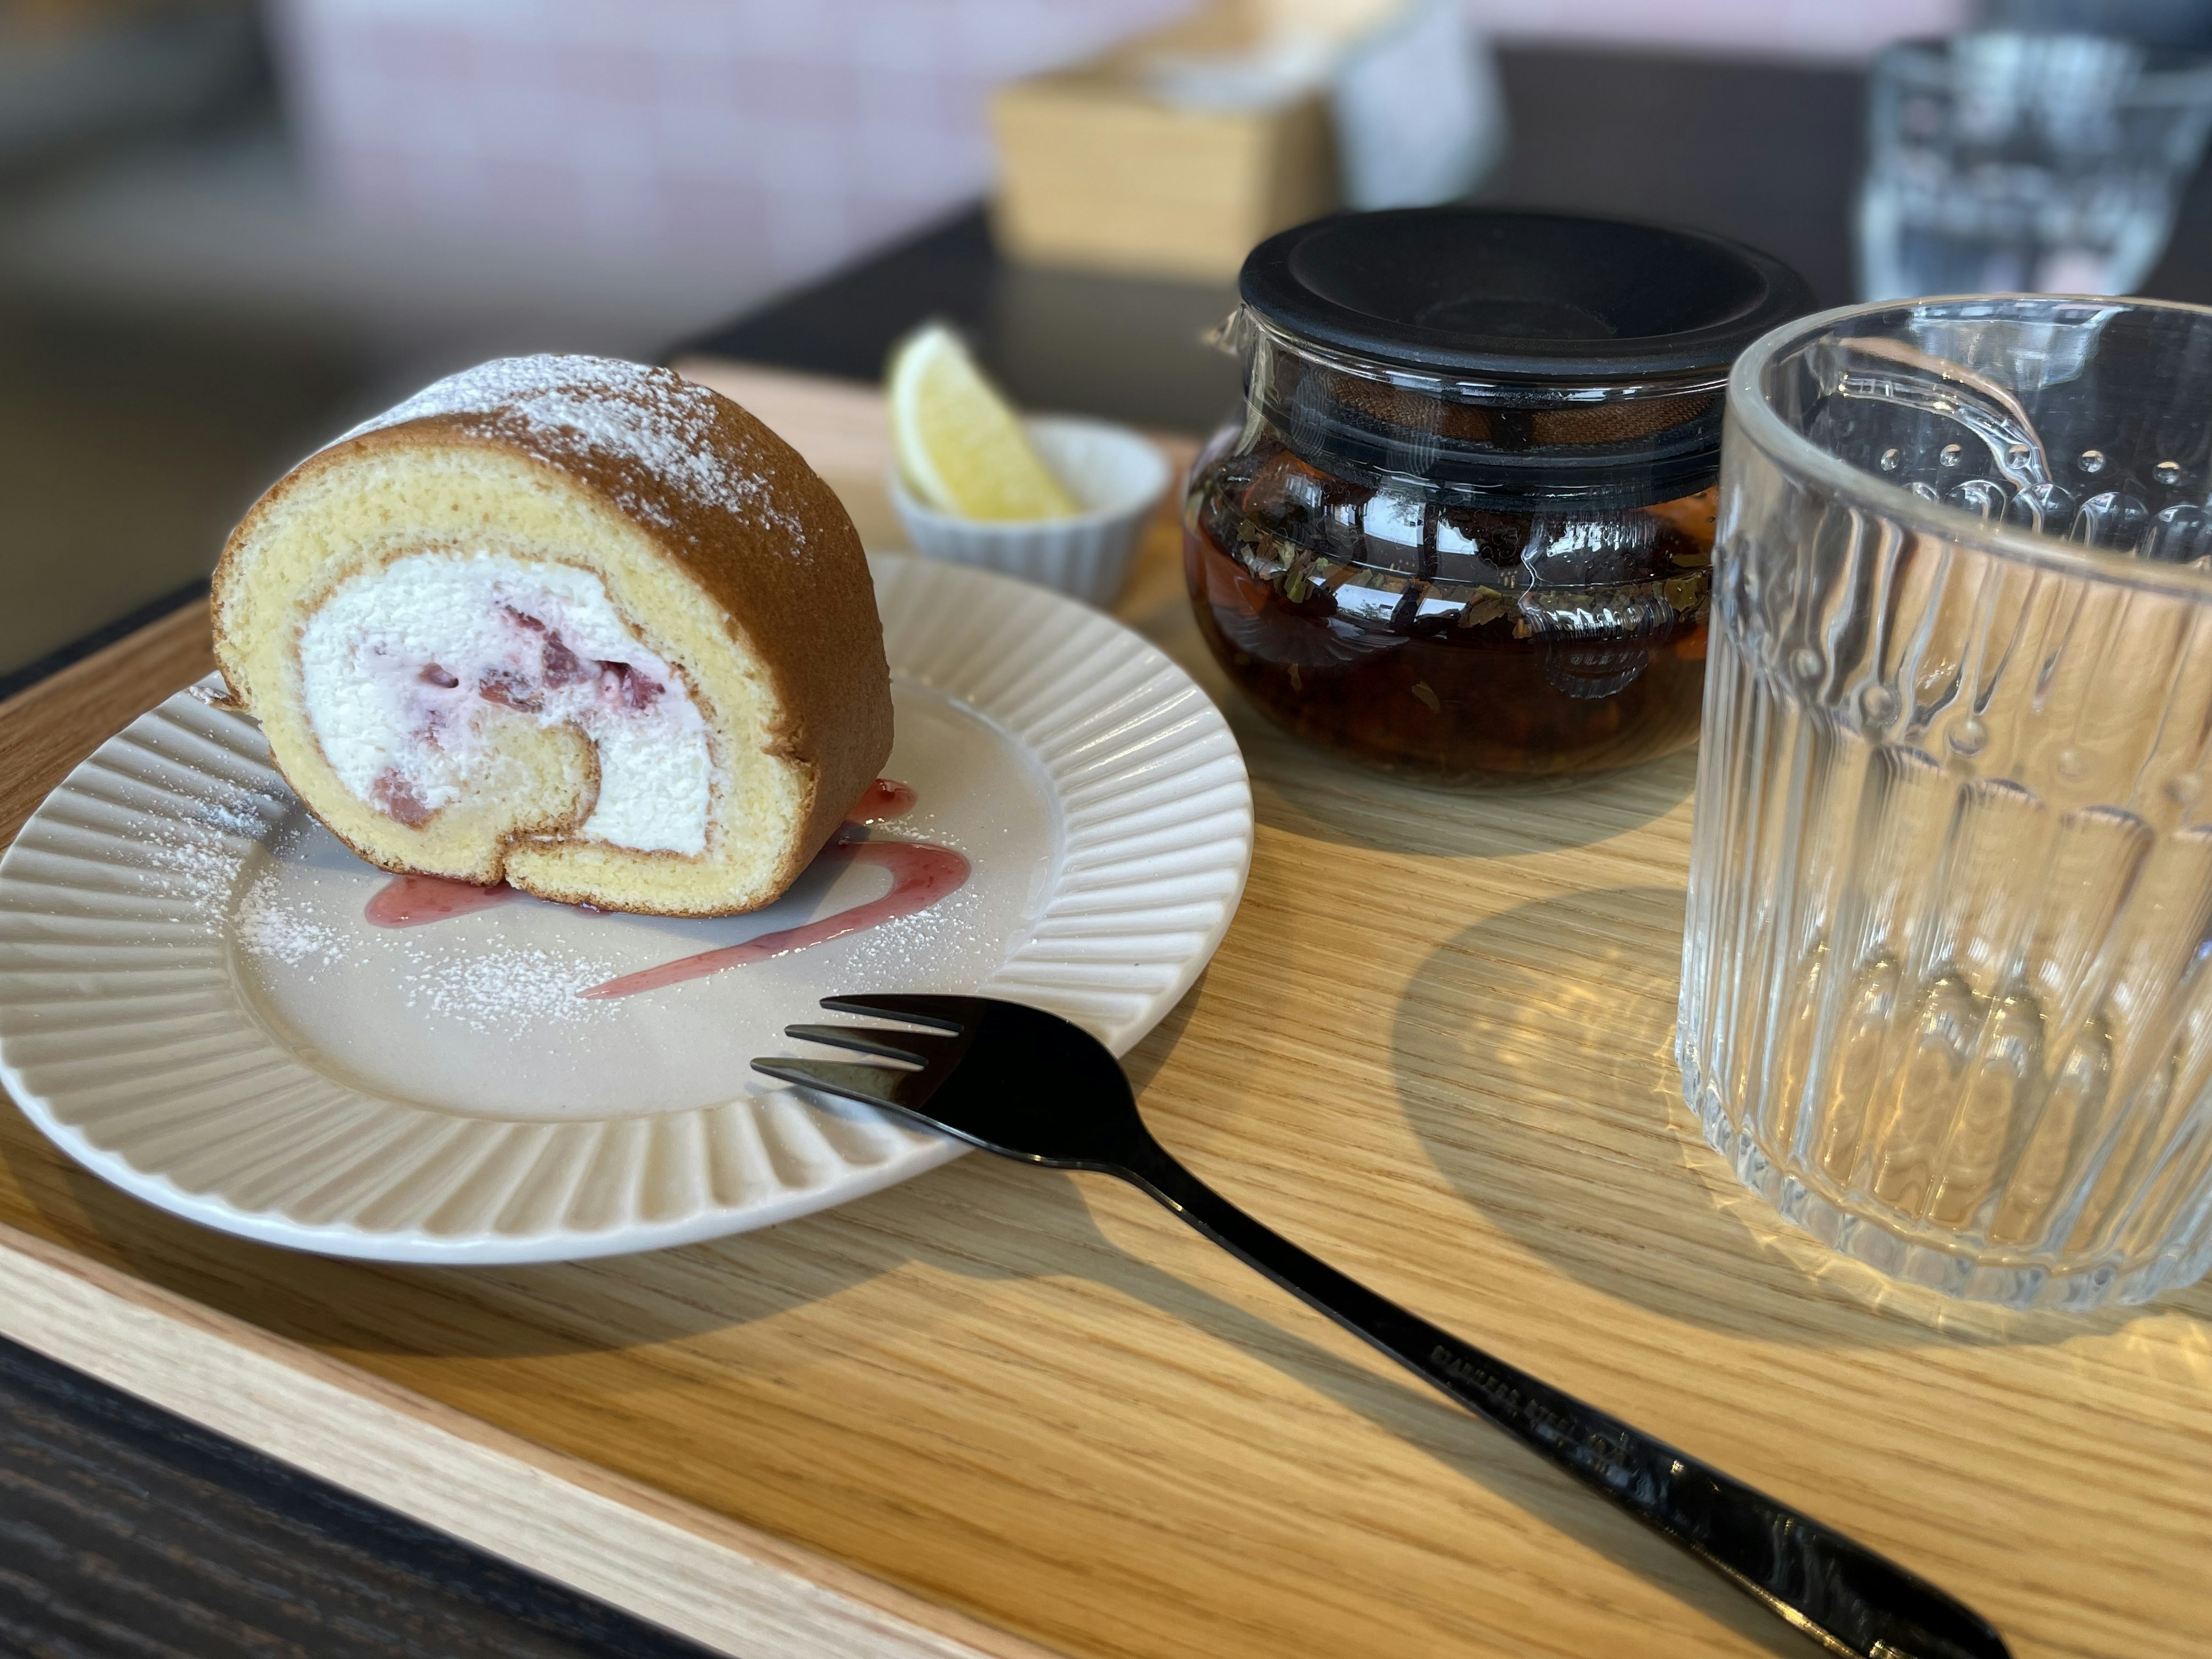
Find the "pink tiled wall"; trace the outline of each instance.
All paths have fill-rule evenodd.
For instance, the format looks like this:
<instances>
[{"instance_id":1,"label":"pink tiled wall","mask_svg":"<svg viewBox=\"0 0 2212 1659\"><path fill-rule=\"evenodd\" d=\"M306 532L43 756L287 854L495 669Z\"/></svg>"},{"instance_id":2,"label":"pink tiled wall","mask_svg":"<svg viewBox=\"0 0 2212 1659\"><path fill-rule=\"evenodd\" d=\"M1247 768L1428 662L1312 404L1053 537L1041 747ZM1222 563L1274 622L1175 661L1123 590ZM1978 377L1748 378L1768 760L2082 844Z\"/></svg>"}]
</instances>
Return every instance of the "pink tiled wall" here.
<instances>
[{"instance_id":1,"label":"pink tiled wall","mask_svg":"<svg viewBox=\"0 0 2212 1659\"><path fill-rule=\"evenodd\" d=\"M992 173L984 100L996 82L1082 56L1188 9L1188 0L280 0L274 20L289 110L325 203L356 222L436 228L584 253L714 264L738 284L761 289L805 279L982 193Z\"/></svg>"}]
</instances>

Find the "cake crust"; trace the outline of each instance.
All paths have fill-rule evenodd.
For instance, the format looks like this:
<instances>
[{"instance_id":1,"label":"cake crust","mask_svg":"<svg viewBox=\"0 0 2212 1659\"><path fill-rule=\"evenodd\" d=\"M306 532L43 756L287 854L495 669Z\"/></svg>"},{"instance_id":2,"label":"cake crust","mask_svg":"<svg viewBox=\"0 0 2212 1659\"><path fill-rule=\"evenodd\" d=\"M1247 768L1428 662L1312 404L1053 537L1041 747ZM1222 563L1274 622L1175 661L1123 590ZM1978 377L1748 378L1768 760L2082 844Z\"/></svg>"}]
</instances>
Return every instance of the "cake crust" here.
<instances>
[{"instance_id":1,"label":"cake crust","mask_svg":"<svg viewBox=\"0 0 2212 1659\"><path fill-rule=\"evenodd\" d=\"M856 531L833 492L793 448L734 402L666 370L583 356L501 360L438 384L358 428L305 460L264 495L228 538L213 583L216 654L234 702L258 714L241 592L255 548L334 474L386 455L495 450L549 475L552 486L581 491L642 532L711 605L728 638L751 659L773 711L764 746L805 777L803 823L788 845L769 899L781 892L831 837L888 758L893 732L889 672L871 578ZM626 904L625 908L684 915L729 914L767 901L738 905ZM575 826L592 808L588 797L566 823L510 831L502 848ZM591 890L559 889L541 877L514 883L550 899L599 902ZM359 854L386 869L412 868L330 825ZM291 778L297 793L314 811L313 794Z\"/></svg>"}]
</instances>

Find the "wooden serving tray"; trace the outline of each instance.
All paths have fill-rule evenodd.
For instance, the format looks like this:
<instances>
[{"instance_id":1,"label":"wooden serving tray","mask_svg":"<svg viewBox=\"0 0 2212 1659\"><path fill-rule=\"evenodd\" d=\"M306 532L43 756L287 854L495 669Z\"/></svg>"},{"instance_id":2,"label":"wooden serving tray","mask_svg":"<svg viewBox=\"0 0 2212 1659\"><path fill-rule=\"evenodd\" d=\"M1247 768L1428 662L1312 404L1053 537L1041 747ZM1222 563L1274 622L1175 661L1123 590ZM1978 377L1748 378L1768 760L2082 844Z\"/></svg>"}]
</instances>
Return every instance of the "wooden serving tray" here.
<instances>
[{"instance_id":1,"label":"wooden serving tray","mask_svg":"<svg viewBox=\"0 0 2212 1659\"><path fill-rule=\"evenodd\" d=\"M0 1332L482 1546L734 1654L1194 1659L1809 1652L1720 1583L1115 1184L969 1158L838 1211L684 1250L556 1267L419 1270L307 1258L202 1231L141 1206L66 1164L14 1110L0 1110ZM1694 1136L1670 1055L1693 767L1686 756L1567 793L1449 797L1384 782L1317 757L1262 725L1213 672L1188 617L1170 518L1163 515L1121 611L1221 696L1251 764L1260 832L1244 905L1210 971L1131 1061L1158 1135L1235 1200L1407 1305L1890 1552L1992 1617L2021 1656L2203 1656L2212 1632L2212 1285L2084 1319L1923 1304L1772 1223ZM104 736L209 667L204 611L161 623L0 707L0 836ZM692 365L790 437L838 486L872 545L892 545L879 406L868 391L718 365Z\"/></svg>"}]
</instances>

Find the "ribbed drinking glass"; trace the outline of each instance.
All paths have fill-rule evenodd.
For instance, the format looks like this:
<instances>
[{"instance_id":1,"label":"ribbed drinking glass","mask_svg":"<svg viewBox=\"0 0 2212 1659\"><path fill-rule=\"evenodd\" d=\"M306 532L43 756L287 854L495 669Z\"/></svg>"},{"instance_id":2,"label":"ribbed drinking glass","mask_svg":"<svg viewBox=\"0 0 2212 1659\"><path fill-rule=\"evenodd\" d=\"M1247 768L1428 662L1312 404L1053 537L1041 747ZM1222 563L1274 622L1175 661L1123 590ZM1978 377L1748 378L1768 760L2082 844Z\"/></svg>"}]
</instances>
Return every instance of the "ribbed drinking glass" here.
<instances>
[{"instance_id":1,"label":"ribbed drinking glass","mask_svg":"<svg viewBox=\"0 0 2212 1659\"><path fill-rule=\"evenodd\" d=\"M1730 380L1678 1047L1686 1098L1743 1180L1792 1222L1881 1270L1972 1299L2077 1309L2146 1298L2212 1267L2212 311L2148 302L2007 297L1856 307L1785 325L1745 352Z\"/></svg>"}]
</instances>

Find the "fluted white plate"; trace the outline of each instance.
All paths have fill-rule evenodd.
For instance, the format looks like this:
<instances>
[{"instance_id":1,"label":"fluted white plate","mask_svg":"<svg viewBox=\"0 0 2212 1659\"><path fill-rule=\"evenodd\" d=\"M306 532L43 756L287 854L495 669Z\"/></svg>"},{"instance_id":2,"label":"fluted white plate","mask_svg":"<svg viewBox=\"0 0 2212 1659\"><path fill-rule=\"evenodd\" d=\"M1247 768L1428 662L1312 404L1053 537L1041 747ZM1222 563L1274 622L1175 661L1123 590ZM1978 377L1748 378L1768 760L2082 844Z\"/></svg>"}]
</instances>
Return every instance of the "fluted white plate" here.
<instances>
[{"instance_id":1,"label":"fluted white plate","mask_svg":"<svg viewBox=\"0 0 2212 1659\"><path fill-rule=\"evenodd\" d=\"M106 743L46 799L0 862L0 1075L39 1127L80 1164L145 1200L202 1223L278 1244L369 1259L461 1263L544 1261L675 1245L781 1221L867 1193L942 1164L957 1148L866 1109L806 1096L750 1074L750 1058L788 1048L779 1032L832 993L927 989L1005 996L1056 1010L1124 1052L1182 995L1220 941L1242 891L1252 842L1250 794L1239 750L1216 708L1175 664L1121 624L1061 596L990 573L894 556L874 562L899 732L887 773L915 787L917 809L884 833L956 846L974 865L966 886L915 916L793 954L621 1000L579 1000L582 986L842 910L876 896L888 878L865 865L813 872L769 910L706 922L600 914L526 899L413 929L374 927L362 908L384 881L307 817L272 768L256 724L181 693Z\"/></svg>"}]
</instances>

